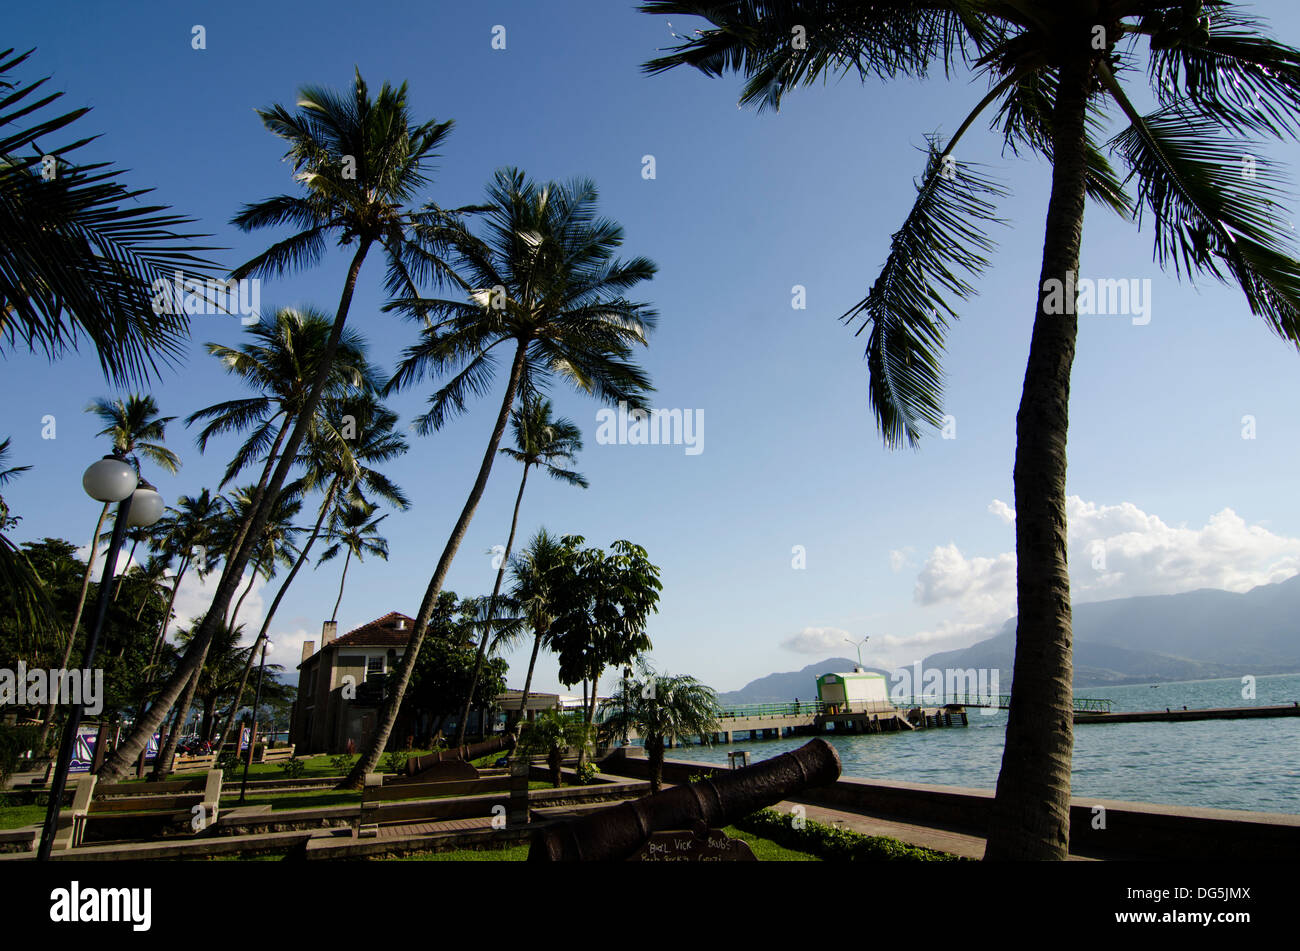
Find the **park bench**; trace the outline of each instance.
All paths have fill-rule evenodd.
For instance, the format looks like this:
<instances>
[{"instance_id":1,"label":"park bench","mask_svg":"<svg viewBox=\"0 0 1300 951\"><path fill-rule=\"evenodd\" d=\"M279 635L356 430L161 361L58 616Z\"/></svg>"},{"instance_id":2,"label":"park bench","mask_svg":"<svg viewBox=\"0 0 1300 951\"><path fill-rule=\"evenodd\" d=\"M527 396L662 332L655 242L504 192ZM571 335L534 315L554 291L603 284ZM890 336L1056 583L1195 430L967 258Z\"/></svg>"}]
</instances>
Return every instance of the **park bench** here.
<instances>
[{"instance_id":1,"label":"park bench","mask_svg":"<svg viewBox=\"0 0 1300 951\"><path fill-rule=\"evenodd\" d=\"M272 763L285 761L293 758L296 747L290 743L290 745L279 747L268 747L261 744L260 751L260 756L257 761L261 763Z\"/></svg>"},{"instance_id":2,"label":"park bench","mask_svg":"<svg viewBox=\"0 0 1300 951\"><path fill-rule=\"evenodd\" d=\"M409 781L384 783L382 773L368 773L357 817L354 823L354 836L361 837L376 835L380 825L441 821L453 819L493 816L493 805L506 805L512 779L508 775L472 780L414 783Z\"/></svg>"},{"instance_id":3,"label":"park bench","mask_svg":"<svg viewBox=\"0 0 1300 951\"><path fill-rule=\"evenodd\" d=\"M152 783L129 783L98 785L95 775L83 776L77 783L71 808L62 812L54 844L54 849L74 849L83 843L88 823L92 822L103 831L114 829L145 833L145 837L155 837L184 828L192 832L201 831L216 820L222 784L222 771L213 769L201 777ZM129 837L123 834L115 837L111 832L106 836L95 836L109 840Z\"/></svg>"},{"instance_id":4,"label":"park bench","mask_svg":"<svg viewBox=\"0 0 1300 951\"><path fill-rule=\"evenodd\" d=\"M215 767L218 756L214 753L198 756L176 755L173 759L171 767L167 772L172 773L207 771Z\"/></svg>"}]
</instances>

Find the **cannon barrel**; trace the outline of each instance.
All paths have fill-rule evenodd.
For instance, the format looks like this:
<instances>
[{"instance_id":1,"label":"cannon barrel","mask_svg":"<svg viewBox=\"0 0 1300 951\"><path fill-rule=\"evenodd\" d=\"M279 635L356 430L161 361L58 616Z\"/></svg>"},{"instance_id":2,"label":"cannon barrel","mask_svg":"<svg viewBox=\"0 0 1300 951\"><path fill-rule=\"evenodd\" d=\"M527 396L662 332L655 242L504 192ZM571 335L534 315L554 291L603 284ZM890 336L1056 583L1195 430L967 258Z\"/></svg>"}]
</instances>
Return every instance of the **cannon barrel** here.
<instances>
[{"instance_id":1,"label":"cannon barrel","mask_svg":"<svg viewBox=\"0 0 1300 951\"><path fill-rule=\"evenodd\" d=\"M435 764L452 760L461 760L467 763L482 756L511 748L509 741L501 737L497 737L478 743L439 751L417 757L412 757L407 760L406 767L408 776L414 776Z\"/></svg>"},{"instance_id":2,"label":"cannon barrel","mask_svg":"<svg viewBox=\"0 0 1300 951\"><path fill-rule=\"evenodd\" d=\"M653 832L697 827L700 822L711 828L722 827L803 789L832 783L839 778L841 766L838 754L827 741L817 738L800 748L742 769L722 772L721 776L674 788L637 800L630 801L537 831L531 840L529 861L584 861L623 860L635 853Z\"/></svg>"}]
</instances>

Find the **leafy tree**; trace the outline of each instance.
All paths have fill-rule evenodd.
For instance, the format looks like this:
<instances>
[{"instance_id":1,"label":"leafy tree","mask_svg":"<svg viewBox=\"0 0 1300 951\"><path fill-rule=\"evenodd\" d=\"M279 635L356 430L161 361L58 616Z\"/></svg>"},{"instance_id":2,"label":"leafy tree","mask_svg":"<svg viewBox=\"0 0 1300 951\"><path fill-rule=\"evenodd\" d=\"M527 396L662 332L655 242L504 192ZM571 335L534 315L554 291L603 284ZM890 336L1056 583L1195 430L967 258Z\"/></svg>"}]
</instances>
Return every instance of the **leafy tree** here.
<instances>
[{"instance_id":1,"label":"leafy tree","mask_svg":"<svg viewBox=\"0 0 1300 951\"><path fill-rule=\"evenodd\" d=\"M442 592L428 632L422 643L402 708L413 720L428 717L430 736L436 737L447 719L460 712L460 702L469 690L475 666L476 651L474 641L478 601L474 599L458 599L454 592ZM472 708L496 709L498 696L505 690L506 661L501 658L490 658L483 666L472 696Z\"/></svg>"},{"instance_id":2,"label":"leafy tree","mask_svg":"<svg viewBox=\"0 0 1300 951\"><path fill-rule=\"evenodd\" d=\"M4 499L0 495L0 588L10 595L5 600L13 621L35 637L55 627L56 619L45 589L23 552L2 534L16 525L22 517L13 515ZM5 467L11 440L7 438L0 442L0 487L20 473L29 470L30 466Z\"/></svg>"},{"instance_id":3,"label":"leafy tree","mask_svg":"<svg viewBox=\"0 0 1300 951\"><path fill-rule=\"evenodd\" d=\"M652 564L645 549L625 540L614 541L608 554L599 548L581 548L585 540L580 536L566 536L560 541L566 549L566 570L559 571L555 585L556 612L548 632L558 651L560 680L567 685L589 680L592 685L591 697L583 716L589 725L594 719L598 681L606 667L628 664L652 646L645 631L650 615L656 612L661 588L658 567Z\"/></svg>"},{"instance_id":4,"label":"leafy tree","mask_svg":"<svg viewBox=\"0 0 1300 951\"><path fill-rule=\"evenodd\" d=\"M623 294L655 273L655 265L643 257L624 262L613 258L624 238L620 226L596 216L597 191L590 181L537 185L518 170L506 169L496 173L483 219L484 238L462 237L457 244L456 274L467 295L460 299L401 298L390 305L426 321L420 342L409 348L389 387L398 390L419 381L427 374L453 374L429 399L430 408L416 423L417 432L425 436L468 408L469 397L486 394L494 374L498 347L510 353L510 367L502 400L473 486L439 558L418 611L412 645L399 670L394 700L384 706L365 751L347 780L350 786L359 788L385 748L429 618L484 491L516 397L533 392L558 376L599 399L640 408L651 389L647 375L630 360L635 345L644 345L657 316L647 305L628 300Z\"/></svg>"},{"instance_id":5,"label":"leafy tree","mask_svg":"<svg viewBox=\"0 0 1300 951\"><path fill-rule=\"evenodd\" d=\"M1261 138L1294 138L1300 130L1300 52L1272 40L1263 24L1226 0L1102 0L1092 3L851 0L654 0L640 8L649 13L698 14L712 24L644 67L652 73L687 64L713 76L734 70L746 78L740 102L777 108L787 91L842 73L887 79L924 77L931 65L972 70L989 88L951 138L932 137L915 204L897 233L877 281L843 319L871 326L866 349L870 401L887 446L915 445L924 430L942 420L940 363L946 327L993 246L985 231L1001 189L968 163L955 161L955 147L983 116L1010 152L1030 151L1051 163L1052 179L1032 336L1018 417L1015 466L1018 622L1011 711L985 857L992 859L1064 859L1068 853L1072 732L1072 637L1065 495L1069 386L1078 328L1074 291L1087 201L1152 227L1155 259L1180 277L1204 275L1241 287L1248 307L1289 343L1300 343L1300 275L1278 167L1263 154ZM1157 108L1143 116L1126 85L1145 73ZM1130 198L1106 154L1124 165L1137 197ZM1101 139L1112 116L1125 126L1108 141Z\"/></svg>"}]
</instances>

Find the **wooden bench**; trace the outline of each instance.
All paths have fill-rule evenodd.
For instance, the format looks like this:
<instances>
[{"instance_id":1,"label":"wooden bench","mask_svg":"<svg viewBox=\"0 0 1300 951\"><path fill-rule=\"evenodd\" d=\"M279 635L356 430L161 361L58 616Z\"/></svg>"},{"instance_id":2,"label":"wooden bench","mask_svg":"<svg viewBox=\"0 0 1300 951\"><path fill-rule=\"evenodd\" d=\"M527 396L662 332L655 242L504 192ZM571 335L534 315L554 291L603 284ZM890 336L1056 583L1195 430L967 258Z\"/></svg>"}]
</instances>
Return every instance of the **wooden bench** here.
<instances>
[{"instance_id":1,"label":"wooden bench","mask_svg":"<svg viewBox=\"0 0 1300 951\"><path fill-rule=\"evenodd\" d=\"M201 831L217 820L223 773L215 768L202 777L153 783L129 783L98 785L95 775L81 777L76 787L71 808L62 812L53 847L57 849L74 849L83 843L87 823L92 819L124 820L121 824L135 826L141 820L162 830L174 827L188 827L191 833Z\"/></svg>"},{"instance_id":2,"label":"wooden bench","mask_svg":"<svg viewBox=\"0 0 1300 951\"><path fill-rule=\"evenodd\" d=\"M494 805L506 805L511 786L511 779L508 775L476 780L419 783L405 782L384 784L382 773L368 773L354 829L354 837L374 836L382 825L492 816ZM507 796L493 796L503 792Z\"/></svg>"},{"instance_id":3,"label":"wooden bench","mask_svg":"<svg viewBox=\"0 0 1300 951\"><path fill-rule=\"evenodd\" d=\"M176 773L202 771L208 771L215 767L218 756L214 753L198 756L192 756L176 755L173 759L169 773Z\"/></svg>"},{"instance_id":4,"label":"wooden bench","mask_svg":"<svg viewBox=\"0 0 1300 951\"><path fill-rule=\"evenodd\" d=\"M262 744L260 756L257 760L260 763L270 763L286 761L293 758L296 747L293 744L281 747L268 747Z\"/></svg>"}]
</instances>

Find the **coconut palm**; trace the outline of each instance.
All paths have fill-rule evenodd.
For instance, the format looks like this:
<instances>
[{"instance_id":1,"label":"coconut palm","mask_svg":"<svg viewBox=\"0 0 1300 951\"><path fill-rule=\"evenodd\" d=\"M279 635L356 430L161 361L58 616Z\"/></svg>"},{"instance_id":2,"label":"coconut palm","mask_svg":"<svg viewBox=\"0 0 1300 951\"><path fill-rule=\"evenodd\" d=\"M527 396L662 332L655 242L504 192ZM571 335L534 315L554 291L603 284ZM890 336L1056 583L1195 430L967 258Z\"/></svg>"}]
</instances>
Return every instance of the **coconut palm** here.
<instances>
[{"instance_id":1,"label":"coconut palm","mask_svg":"<svg viewBox=\"0 0 1300 951\"><path fill-rule=\"evenodd\" d=\"M493 615L505 572L512 552L522 498L530 469L536 467L562 482L586 488L589 484L582 475L564 466L573 464L582 446L580 431L569 419L553 419L550 401L531 393L510 415L516 448L503 447L500 453L522 463L523 469L512 516L511 526L491 595L488 601L484 636L480 637L474 672L463 713L459 721L456 747L463 745L470 707L478 676L491 636Z\"/></svg>"},{"instance_id":2,"label":"coconut palm","mask_svg":"<svg viewBox=\"0 0 1300 951\"><path fill-rule=\"evenodd\" d=\"M344 786L359 787L384 750L437 598L482 496L516 399L542 388L555 376L598 399L642 407L651 387L647 376L631 359L634 345L644 345L657 316L648 305L627 300L624 293L655 274L655 265L641 256L624 262L613 257L624 239L619 225L596 216L597 191L590 181L538 185L516 169L499 170L488 190L489 204L484 214L484 237L459 241L456 264L460 280L471 290L465 299L406 298L389 305L426 321L420 342L407 349L389 388L403 389L431 374L453 374L429 399L430 409L416 421L417 433L427 435L467 408L470 397L486 393L494 376L498 348L507 352L510 366L498 413L472 488L440 556L417 614L411 643L399 667L394 692L381 709L376 727Z\"/></svg>"},{"instance_id":3,"label":"coconut palm","mask_svg":"<svg viewBox=\"0 0 1300 951\"><path fill-rule=\"evenodd\" d=\"M345 560L340 582L339 591L331 618L336 621L343 594L349 563L354 556L361 563L366 555L374 555L386 561L388 556L388 542L379 533L378 526L389 514L373 517L377 507L359 496L351 500L346 500L335 508L326 530L327 538L333 542L320 556L317 566L333 559L342 551L346 551Z\"/></svg>"},{"instance_id":4,"label":"coconut palm","mask_svg":"<svg viewBox=\"0 0 1300 951\"><path fill-rule=\"evenodd\" d=\"M1072 739L1072 636L1066 544L1065 485L1069 381L1078 327L1073 291L1087 199L1137 222L1150 215L1156 260L1180 276L1206 275L1241 286L1248 307L1288 342L1300 342L1300 273L1281 206L1281 178L1259 147L1257 137L1294 137L1300 130L1300 53L1269 38L1265 26L1225 0L1106 0L1084 5L1042 0L992 4L961 0L705 2L656 1L641 7L646 13L700 14L713 24L645 67L653 73L687 64L714 76L733 69L747 78L741 102L776 107L787 91L837 73L918 78L934 63L971 69L989 88L950 139L932 138L915 205L893 240L882 271L864 299L843 316L872 325L867 347L871 402L886 445L915 444L924 429L941 421L940 359L947 319L956 317L955 300L973 292L967 278L983 269L997 186L953 155L958 142L985 115L1007 149L1040 154L1053 168L1034 325L1018 417L1015 467L1018 620L1013 697L986 858L1059 859L1067 856ZM1140 114L1124 81L1145 73L1157 106L1153 113ZM1126 194L1105 153L1120 159L1137 188L1135 202ZM1117 116L1125 127L1103 144L1108 116Z\"/></svg>"},{"instance_id":5,"label":"coconut palm","mask_svg":"<svg viewBox=\"0 0 1300 951\"><path fill-rule=\"evenodd\" d=\"M666 745L695 737L703 737L718 730L719 705L714 691L691 676L658 674L646 665L641 665L640 678L623 678L614 695L602 705L601 734L608 740L636 733L642 740L649 761L652 792L659 792L662 786L662 770Z\"/></svg>"},{"instance_id":6,"label":"coconut palm","mask_svg":"<svg viewBox=\"0 0 1300 951\"><path fill-rule=\"evenodd\" d=\"M448 275L440 253L447 231L457 232L456 215L429 204L414 212L406 207L427 182L426 173L452 123L414 123L408 106L406 88L384 85L373 99L358 71L351 96L314 86L301 90L296 113L280 105L258 112L266 127L288 144L287 154L304 194L276 196L245 208L233 220L244 231L288 225L297 230L233 271L234 277L278 276L321 261L332 237L352 254L332 327L296 421L263 496L279 497L324 391L344 329L358 277L371 248L380 247L387 261L386 288L395 295L415 296L418 282L442 282ZM202 650L232 601L252 551L243 543L230 554L210 609L196 637L160 695L158 707L171 706L200 665ZM142 718L100 769L100 780L115 780L124 775L166 713L164 708ZM271 513L269 505L260 504L245 537L257 538Z\"/></svg>"},{"instance_id":7,"label":"coconut palm","mask_svg":"<svg viewBox=\"0 0 1300 951\"><path fill-rule=\"evenodd\" d=\"M555 588L560 573L566 569L568 549L543 528L534 535L525 549L511 561L512 586L509 595L512 615L522 618L525 625L533 634L533 645L519 709L517 723L521 723L526 715L529 692L539 652L543 645L549 645L549 631L557 609L557 595Z\"/></svg>"},{"instance_id":8,"label":"coconut palm","mask_svg":"<svg viewBox=\"0 0 1300 951\"><path fill-rule=\"evenodd\" d=\"M277 463L286 440L301 414L332 331L332 318L313 308L284 308L248 329L251 339L234 348L210 342L205 348L229 371L259 395L220 402L197 411L186 418L186 426L205 422L196 439L201 452L205 452L212 437L233 432L249 432L225 470L221 486L229 484L246 468L256 462L263 463L259 485L265 487ZM345 331L339 340L323 391L326 396L377 389L375 370L368 364L366 339L354 331ZM309 421L308 439L318 420Z\"/></svg>"},{"instance_id":9,"label":"coconut palm","mask_svg":"<svg viewBox=\"0 0 1300 951\"><path fill-rule=\"evenodd\" d=\"M305 471L295 484L299 491L306 492L324 487L325 491L313 529L272 601L247 659L232 708L220 733L219 746L224 744L235 714L241 705L254 659L284 596L309 554L340 494L353 501L359 498L353 489L361 489L401 510L408 510L410 503L404 492L375 466L404 454L409 447L405 439L393 432L398 420L397 415L377 401L372 394L363 393L345 398L328 398L322 402L320 416L325 425L318 426L309 439L301 460Z\"/></svg>"},{"instance_id":10,"label":"coconut palm","mask_svg":"<svg viewBox=\"0 0 1300 951\"><path fill-rule=\"evenodd\" d=\"M96 435L109 437L112 444L112 455L129 460L139 473L141 456L170 473L175 473L180 466L179 457L164 446L166 425L176 417L160 417L157 403L151 395L132 394L115 400L100 398L91 402L86 411L98 417L106 426ZM101 532L112 502L102 506L92 538L79 597L66 638L61 667L67 669L87 598L93 570L97 557ZM54 703L45 708L40 739L43 747L54 711Z\"/></svg>"},{"instance_id":11,"label":"coconut palm","mask_svg":"<svg viewBox=\"0 0 1300 951\"><path fill-rule=\"evenodd\" d=\"M16 344L55 359L88 338L95 348L104 375L116 384L141 381L182 356L189 335L187 314L154 309L158 286L171 288L174 271L183 270L199 278L211 273L211 265L195 255L208 249L190 243L197 236L173 230L194 220L167 213L166 205L145 205L137 200L150 190L129 190L114 179L119 173L107 163L72 165L69 156L93 140L93 135L55 147L48 137L69 127L90 110L84 107L57 116L48 109L64 94L41 89L50 77L29 81L8 78L34 51L18 54L11 48L0 53L0 211L0 343L0 356Z\"/></svg>"},{"instance_id":12,"label":"coconut palm","mask_svg":"<svg viewBox=\"0 0 1300 951\"><path fill-rule=\"evenodd\" d=\"M526 755L544 755L547 760L553 787L559 788L562 781L562 758L565 750L574 747L584 750L588 742L589 728L580 718L552 709L543 711L526 728L519 739L518 751Z\"/></svg>"},{"instance_id":13,"label":"coconut palm","mask_svg":"<svg viewBox=\"0 0 1300 951\"><path fill-rule=\"evenodd\" d=\"M216 540L216 534L225 514L226 500L205 488L197 496L180 496L175 507L168 507L166 515L156 523L157 535L162 541L159 553L167 565L176 560L177 568L151 656L151 666L158 656L166 637L179 587L190 567L195 567L201 575L206 575L216 564L219 549Z\"/></svg>"},{"instance_id":14,"label":"coconut palm","mask_svg":"<svg viewBox=\"0 0 1300 951\"><path fill-rule=\"evenodd\" d=\"M272 577L276 563L292 564L297 554L293 541L301 531L293 523L302 506L301 501L283 493L276 499L271 516L265 523L261 534L253 543L254 553L248 582L229 616L223 620L221 629L230 630L237 627L237 619L244 600L250 592L259 575L268 580ZM249 512L255 504L256 486L244 486L233 490L226 498L225 509L214 530L213 539L219 549L228 550L229 539L238 534L250 520ZM170 763L180 738L180 730L173 729L165 740L155 761L155 775L162 777L165 765ZM205 653L182 694L178 708L182 723L198 688L203 664L206 658ZM191 628L191 642L198 628Z\"/></svg>"}]
</instances>

